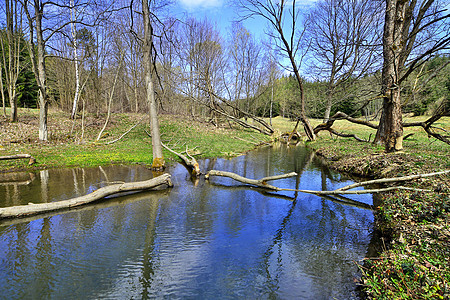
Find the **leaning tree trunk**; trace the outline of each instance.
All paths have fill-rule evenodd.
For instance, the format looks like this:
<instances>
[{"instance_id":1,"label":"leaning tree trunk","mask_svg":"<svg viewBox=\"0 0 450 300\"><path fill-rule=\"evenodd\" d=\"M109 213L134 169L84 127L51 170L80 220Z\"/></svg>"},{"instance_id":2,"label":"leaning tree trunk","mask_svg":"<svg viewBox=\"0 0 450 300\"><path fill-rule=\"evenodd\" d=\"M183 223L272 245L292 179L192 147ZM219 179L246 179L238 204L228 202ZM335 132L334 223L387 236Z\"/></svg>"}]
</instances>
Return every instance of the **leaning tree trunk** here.
<instances>
[{"instance_id":1,"label":"leaning tree trunk","mask_svg":"<svg viewBox=\"0 0 450 300\"><path fill-rule=\"evenodd\" d=\"M401 67L401 54L404 46L404 42L402 38L406 10L408 1L400 0L386 0L386 6L385 21L383 39L383 57L382 82L383 108L379 127L374 142L385 145L385 151L390 152L397 151L403 149L403 132L401 103L399 82Z\"/></svg>"}]
</instances>

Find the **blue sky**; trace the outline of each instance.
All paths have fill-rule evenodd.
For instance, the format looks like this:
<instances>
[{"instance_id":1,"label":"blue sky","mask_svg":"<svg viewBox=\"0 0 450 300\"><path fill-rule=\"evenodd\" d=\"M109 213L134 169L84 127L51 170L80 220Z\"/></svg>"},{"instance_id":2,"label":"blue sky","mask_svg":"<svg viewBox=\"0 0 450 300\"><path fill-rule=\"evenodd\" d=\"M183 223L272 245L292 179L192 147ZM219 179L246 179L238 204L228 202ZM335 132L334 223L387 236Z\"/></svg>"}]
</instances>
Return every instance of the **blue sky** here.
<instances>
[{"instance_id":1,"label":"blue sky","mask_svg":"<svg viewBox=\"0 0 450 300\"><path fill-rule=\"evenodd\" d=\"M231 27L231 22L237 20L239 16L237 14L231 6L231 1L221 0L177 0L176 6L177 15L181 15L185 14L201 19L206 17L211 21L215 22L225 38ZM244 25L247 29L257 37L263 37L266 26L265 20L261 18L251 20L247 20ZM299 5L306 6L313 4L316 0L298 0Z\"/></svg>"}]
</instances>

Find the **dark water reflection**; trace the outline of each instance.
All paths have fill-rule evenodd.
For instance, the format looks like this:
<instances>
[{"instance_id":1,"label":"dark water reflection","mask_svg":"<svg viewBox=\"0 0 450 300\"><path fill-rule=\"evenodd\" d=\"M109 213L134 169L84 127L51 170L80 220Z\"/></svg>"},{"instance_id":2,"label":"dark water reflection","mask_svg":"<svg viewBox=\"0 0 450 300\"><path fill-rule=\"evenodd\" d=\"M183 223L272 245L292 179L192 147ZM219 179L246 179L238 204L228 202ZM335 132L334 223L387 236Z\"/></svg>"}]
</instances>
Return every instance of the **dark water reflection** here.
<instances>
[{"instance_id":1,"label":"dark water reflection","mask_svg":"<svg viewBox=\"0 0 450 300\"><path fill-rule=\"evenodd\" d=\"M190 181L184 168L179 165L170 169L175 187L170 190L135 194L113 199L74 211L21 223L0 225L0 298L11 299L42 298L65 299L94 299L187 298L304 299L357 298L353 278L358 275L354 262L362 259L368 250L373 219L373 211L309 195L287 192L274 196L257 189L245 188L227 178L213 178L210 183L201 180L197 182ZM152 176L152 172L138 166L116 167L43 171L36 174L16 174L7 180L0 177L0 206L4 206L62 200L86 193L112 181L144 180ZM307 189L334 189L350 183L346 178L323 168L310 152L301 147L291 148L277 146L264 148L231 160L206 160L201 162L202 170L212 169L232 171L250 178L256 178L295 171L301 174L297 177L272 182L279 187ZM354 198L371 204L372 196L356 196Z\"/></svg>"}]
</instances>

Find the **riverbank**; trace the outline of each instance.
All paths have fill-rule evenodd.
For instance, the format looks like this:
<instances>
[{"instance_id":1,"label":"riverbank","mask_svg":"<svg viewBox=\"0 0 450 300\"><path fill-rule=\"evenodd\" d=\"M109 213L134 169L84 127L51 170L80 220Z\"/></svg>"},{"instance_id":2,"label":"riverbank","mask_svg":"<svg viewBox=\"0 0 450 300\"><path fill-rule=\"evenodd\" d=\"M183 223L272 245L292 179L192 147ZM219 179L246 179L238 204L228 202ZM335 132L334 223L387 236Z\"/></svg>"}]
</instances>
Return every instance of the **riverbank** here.
<instances>
[{"instance_id":1,"label":"riverbank","mask_svg":"<svg viewBox=\"0 0 450 300\"><path fill-rule=\"evenodd\" d=\"M375 257L366 259L360 267L363 275L360 282L367 297L373 299L450 299L450 264L448 260L450 256L450 176L446 175L414 181L408 184L410 187L434 190L431 192L407 191L397 191L382 194L376 217L376 227L383 239L383 250ZM446 170L450 169L450 145L429 138L418 129L407 128L405 134L413 133L412 137L404 141L404 151L390 154L384 153L383 148L369 143L361 143L351 139L335 138L323 133L317 141L306 144L324 159L329 166L337 171L359 176L375 178L393 177ZM375 131L349 123L338 122L339 131L356 134L364 139L374 135ZM438 126L450 131L450 118L444 118Z\"/></svg>"},{"instance_id":2,"label":"riverbank","mask_svg":"<svg viewBox=\"0 0 450 300\"><path fill-rule=\"evenodd\" d=\"M450 297L450 265L448 261L450 254L450 175L413 181L409 186L430 189L435 192L398 191L382 194L382 202L377 213L376 226L385 238L384 249L377 257L367 258L361 268L363 275L360 282L369 297L375 299L443 299ZM49 117L50 141L44 143L37 140L38 114L36 110L20 110L18 123L8 123L4 117L0 117L0 156L27 153L36 158L36 163L29 167L26 160L0 161L0 172L66 167L79 167L118 164L141 164L150 165L152 161L150 138L146 135L144 129L148 129L147 115L129 114L115 114L98 143L94 141L103 126L105 117L86 116L83 122L79 119L74 122L64 112L51 112ZM376 178L392 177L446 170L450 169L449 146L426 136L420 128L406 128L405 135L413 133L404 143L405 151L386 155L382 147L349 139L331 137L323 132L318 140L307 145L326 160L331 168L354 175ZM160 119L163 142L180 153L187 148L199 158L216 157L232 157L251 150L259 143L269 141L269 137L239 128L218 128L209 123L196 122L189 117L162 115ZM336 121L336 130L355 134L367 140L375 135L375 130L342 121ZM272 121L279 132L291 131L296 123L278 117ZM450 118L445 118L436 125L450 132ZM163 155L168 163L179 160L166 150ZM119 138L135 125L131 131L116 142L108 144Z\"/></svg>"},{"instance_id":3,"label":"riverbank","mask_svg":"<svg viewBox=\"0 0 450 300\"><path fill-rule=\"evenodd\" d=\"M85 117L83 121L79 118L75 122L69 119L69 114L58 111L50 111L48 124L50 138L49 142L39 142L38 137L38 110L28 109L19 109L19 122L10 123L4 116L0 116L0 156L26 153L36 158L36 163L28 166L28 160L23 159L17 160L0 161L0 172L43 169L63 167L81 167L118 164L141 164L150 166L152 162L151 139L144 131L149 131L148 115L143 114L117 113L113 115L100 140L95 141L103 126L106 116L97 117L90 114ZM247 152L263 142L269 141L270 137L236 127L216 127L210 123L200 122L189 117L168 115L161 114L160 119L161 134L163 142L177 152L183 152L188 148L190 154L200 158L223 157L233 157ZM165 149L163 153L167 164L179 160L176 156ZM131 131L121 138L120 137L136 125Z\"/></svg>"}]
</instances>

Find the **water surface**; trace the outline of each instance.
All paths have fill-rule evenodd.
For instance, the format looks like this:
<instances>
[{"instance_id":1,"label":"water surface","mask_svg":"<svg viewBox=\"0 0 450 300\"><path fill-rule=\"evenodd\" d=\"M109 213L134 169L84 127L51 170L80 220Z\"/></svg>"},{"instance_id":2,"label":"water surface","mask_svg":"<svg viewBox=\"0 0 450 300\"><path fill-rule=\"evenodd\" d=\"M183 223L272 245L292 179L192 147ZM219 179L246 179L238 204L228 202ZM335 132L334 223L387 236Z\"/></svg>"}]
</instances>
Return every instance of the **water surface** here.
<instances>
[{"instance_id":1,"label":"water surface","mask_svg":"<svg viewBox=\"0 0 450 300\"><path fill-rule=\"evenodd\" d=\"M311 195L286 192L275 194L244 186L227 178L212 178L210 182L190 180L183 166L179 165L168 169L174 183L174 188L155 192L147 192L114 198L77 210L18 223L0 223L0 299L48 298L53 299L139 299L143 298L264 299L346 299L357 298L353 279L359 275L355 263L365 257L371 237L373 212L368 209ZM0 207L63 200L92 191L108 182L147 180L155 174L141 166L115 166L86 169L61 169L31 173L3 174L0 178ZM214 169L235 172L250 179L296 171L300 176L271 182L278 187L321 190L341 187L352 182L343 176L329 171L305 148L279 145L263 148L233 159L204 160L200 162L202 170ZM368 204L372 204L372 196L366 195L352 197Z\"/></svg>"}]
</instances>

